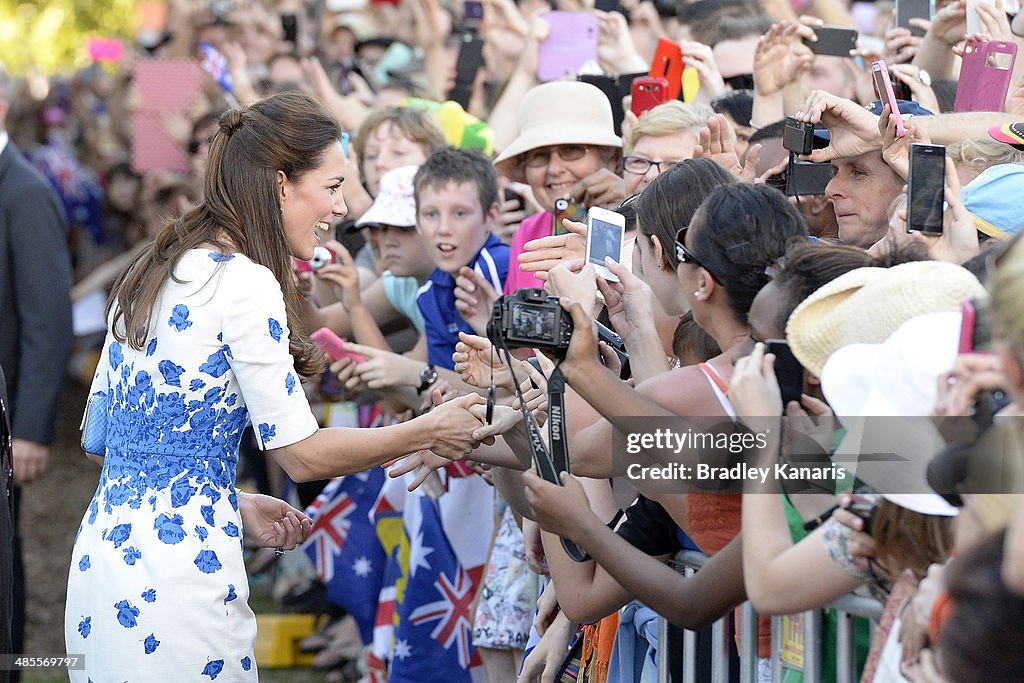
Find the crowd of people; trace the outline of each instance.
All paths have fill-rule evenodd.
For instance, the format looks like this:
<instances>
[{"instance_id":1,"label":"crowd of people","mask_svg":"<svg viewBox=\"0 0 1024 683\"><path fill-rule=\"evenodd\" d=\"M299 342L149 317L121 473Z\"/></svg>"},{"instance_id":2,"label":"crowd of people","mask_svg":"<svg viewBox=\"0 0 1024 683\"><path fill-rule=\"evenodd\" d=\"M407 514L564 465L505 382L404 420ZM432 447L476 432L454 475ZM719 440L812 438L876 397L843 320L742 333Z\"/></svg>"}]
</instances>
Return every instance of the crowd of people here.
<instances>
[{"instance_id":1,"label":"crowd of people","mask_svg":"<svg viewBox=\"0 0 1024 683\"><path fill-rule=\"evenodd\" d=\"M19 492L44 475L64 370L91 387L82 443L103 468L71 553L65 624L67 651L86 656L71 680L256 680L255 630L244 551L261 546L260 563L293 563L301 547L324 589L313 607L332 619L303 643L336 681L358 674L372 681L653 681L659 651L678 667L679 647L658 640L657 618L697 631L725 618L734 659L748 641L758 681L772 681L772 617L822 608L821 632L801 642L820 646L821 680L837 680L835 600L857 592L884 605L878 626L857 620L857 671L863 681L963 682L1024 679L1019 615L1024 611L1024 435L1018 422L1024 393L1024 61L994 58L1024 45L1024 15L1004 2L938 1L931 15L904 20L883 2L740 0L582 2L405 0L366 2L168 1L156 32L143 33L118 62L98 61L70 76L0 80L0 358L7 398L0 401L13 509L3 501L0 650L24 651L24 588L17 534ZM586 211L597 206L623 216L622 258L591 262ZM682 59L670 97L638 107L636 87L675 49ZM564 74L557 45L574 28L592 33L592 57ZM849 55L823 48L839 28L858 33ZM679 571L671 560L684 550L708 557L696 573ZM756 633L741 628L737 607L748 600L758 615ZM700 680L712 680L709 642L695 653ZM922 204L942 225L920 230ZM924 150L941 155L926 176Z\"/></svg>"}]
</instances>

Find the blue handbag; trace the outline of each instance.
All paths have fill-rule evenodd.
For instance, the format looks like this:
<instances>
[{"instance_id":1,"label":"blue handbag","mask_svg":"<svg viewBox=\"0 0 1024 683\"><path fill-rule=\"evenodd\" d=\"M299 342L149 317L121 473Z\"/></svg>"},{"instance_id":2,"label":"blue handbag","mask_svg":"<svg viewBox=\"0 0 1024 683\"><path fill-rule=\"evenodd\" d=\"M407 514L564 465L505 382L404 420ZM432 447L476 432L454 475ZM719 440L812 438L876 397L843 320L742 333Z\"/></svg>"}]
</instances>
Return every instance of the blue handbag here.
<instances>
[{"instance_id":1,"label":"blue handbag","mask_svg":"<svg viewBox=\"0 0 1024 683\"><path fill-rule=\"evenodd\" d=\"M107 393L98 393L90 396L87 402L81 425L81 447L88 454L101 457L105 456L105 448L108 416Z\"/></svg>"}]
</instances>

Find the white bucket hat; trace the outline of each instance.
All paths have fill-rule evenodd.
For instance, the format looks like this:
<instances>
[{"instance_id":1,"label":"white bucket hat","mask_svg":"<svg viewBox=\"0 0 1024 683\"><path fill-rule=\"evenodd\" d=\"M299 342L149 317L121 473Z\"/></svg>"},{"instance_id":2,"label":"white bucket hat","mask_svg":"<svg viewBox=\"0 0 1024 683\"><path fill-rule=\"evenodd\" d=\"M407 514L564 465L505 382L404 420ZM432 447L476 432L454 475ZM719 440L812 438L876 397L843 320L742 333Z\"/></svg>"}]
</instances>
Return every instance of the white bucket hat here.
<instances>
[{"instance_id":1,"label":"white bucket hat","mask_svg":"<svg viewBox=\"0 0 1024 683\"><path fill-rule=\"evenodd\" d=\"M375 227L381 225L401 227L416 227L416 206L414 196L413 179L419 166L406 166L389 171L382 176L380 182L380 191L370 207L356 222L356 227Z\"/></svg>"},{"instance_id":2,"label":"white bucket hat","mask_svg":"<svg viewBox=\"0 0 1024 683\"><path fill-rule=\"evenodd\" d=\"M957 509L931 490L927 482L927 465L944 444L929 416L936 401L938 376L952 368L956 360L962 316L957 311L917 316L902 324L883 344L849 344L832 353L821 372L822 392L848 432L834 454L835 461L855 473L858 478L897 505L923 514L949 516L957 515Z\"/></svg>"},{"instance_id":3,"label":"white bucket hat","mask_svg":"<svg viewBox=\"0 0 1024 683\"><path fill-rule=\"evenodd\" d=\"M577 144L622 148L621 138L615 134L611 106L604 94L596 86L578 81L555 81L535 86L526 93L520 105L519 122L519 135L496 158L495 165L499 173L516 182L526 182L520 155L542 147L569 144Z\"/></svg>"}]
</instances>

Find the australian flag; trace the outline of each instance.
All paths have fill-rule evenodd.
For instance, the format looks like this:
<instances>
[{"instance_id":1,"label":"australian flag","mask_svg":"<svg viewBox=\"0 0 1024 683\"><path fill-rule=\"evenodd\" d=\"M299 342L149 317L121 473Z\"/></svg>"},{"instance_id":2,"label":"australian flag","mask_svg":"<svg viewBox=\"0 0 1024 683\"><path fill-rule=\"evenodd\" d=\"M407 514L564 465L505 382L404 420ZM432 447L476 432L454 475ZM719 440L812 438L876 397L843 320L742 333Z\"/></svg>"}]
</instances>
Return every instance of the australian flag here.
<instances>
[{"instance_id":1,"label":"australian flag","mask_svg":"<svg viewBox=\"0 0 1024 683\"><path fill-rule=\"evenodd\" d=\"M348 611L358 623L364 644L371 642L386 557L376 533L376 528L370 517L370 511L377 499L385 478L384 468L376 467L361 473L337 478L331 481L306 512L313 519L313 526L304 548L316 567L317 574L326 585L328 598Z\"/></svg>"},{"instance_id":2,"label":"australian flag","mask_svg":"<svg viewBox=\"0 0 1024 683\"><path fill-rule=\"evenodd\" d=\"M399 608L399 621L395 631L390 683L469 683L483 673L479 658L472 646L471 606L482 573L479 568L468 571L461 566L442 528L439 513L433 501L424 495L407 500L405 519L410 542L410 562L404 598Z\"/></svg>"},{"instance_id":3,"label":"australian flag","mask_svg":"<svg viewBox=\"0 0 1024 683\"><path fill-rule=\"evenodd\" d=\"M233 85L231 76L228 69L228 63L226 57L212 45L205 41L199 40L199 49L201 53L201 67L220 87L226 93L233 94Z\"/></svg>"}]
</instances>

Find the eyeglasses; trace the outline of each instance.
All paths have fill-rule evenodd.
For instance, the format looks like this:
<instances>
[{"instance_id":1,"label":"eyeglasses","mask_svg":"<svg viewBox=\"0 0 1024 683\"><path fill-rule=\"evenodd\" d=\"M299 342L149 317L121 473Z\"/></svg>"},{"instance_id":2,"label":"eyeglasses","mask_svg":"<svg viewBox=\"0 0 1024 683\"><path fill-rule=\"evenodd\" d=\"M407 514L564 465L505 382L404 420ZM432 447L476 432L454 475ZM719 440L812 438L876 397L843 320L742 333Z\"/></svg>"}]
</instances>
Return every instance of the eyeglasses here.
<instances>
[{"instance_id":1,"label":"eyeglasses","mask_svg":"<svg viewBox=\"0 0 1024 683\"><path fill-rule=\"evenodd\" d=\"M659 175L662 171L664 165L664 171L683 162L672 160L655 161L641 157L631 155L623 157L623 169L628 172L638 175L645 175L649 170L653 166L657 168Z\"/></svg>"},{"instance_id":2,"label":"eyeglasses","mask_svg":"<svg viewBox=\"0 0 1024 683\"><path fill-rule=\"evenodd\" d=\"M525 166L532 168L538 168L546 166L550 163L552 154L556 154L562 161L568 162L580 160L585 156L590 147L583 145L571 145L559 145L551 147L545 147L532 150L525 154Z\"/></svg>"},{"instance_id":3,"label":"eyeglasses","mask_svg":"<svg viewBox=\"0 0 1024 683\"><path fill-rule=\"evenodd\" d=\"M704 269L717 281L715 275L699 259L696 255L685 246L685 236L690 226L685 226L677 231L675 239L675 251L677 260L681 263L690 263Z\"/></svg>"}]
</instances>

